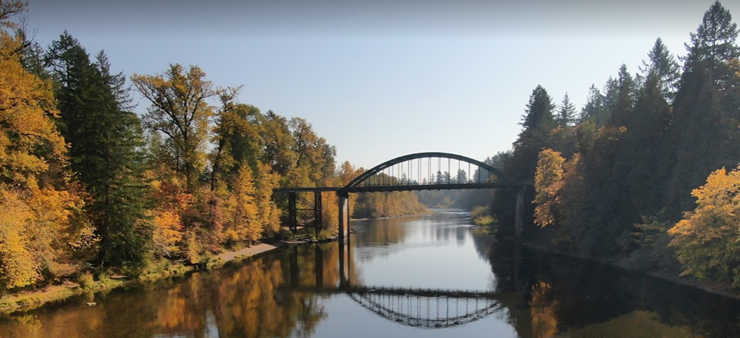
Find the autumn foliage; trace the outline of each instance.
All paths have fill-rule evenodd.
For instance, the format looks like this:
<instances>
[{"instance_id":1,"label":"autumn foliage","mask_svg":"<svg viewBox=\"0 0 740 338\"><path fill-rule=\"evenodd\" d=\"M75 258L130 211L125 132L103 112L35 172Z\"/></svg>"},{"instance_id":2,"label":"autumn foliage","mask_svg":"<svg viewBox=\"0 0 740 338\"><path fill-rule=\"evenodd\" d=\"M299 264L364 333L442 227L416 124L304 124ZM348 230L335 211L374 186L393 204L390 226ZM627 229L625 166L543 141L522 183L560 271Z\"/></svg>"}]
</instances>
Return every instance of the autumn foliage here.
<instances>
[{"instance_id":1,"label":"autumn foliage","mask_svg":"<svg viewBox=\"0 0 740 338\"><path fill-rule=\"evenodd\" d=\"M740 168L728 172L723 168L714 172L708 177L705 185L692 191L692 195L697 199L696 208L692 211L685 213L684 218L668 231L673 238L669 245L676 249L678 259L685 267L683 274L695 276L700 279L710 278L717 279L731 278L734 286L740 286L740 234L740 172Z\"/></svg>"},{"instance_id":2,"label":"autumn foliage","mask_svg":"<svg viewBox=\"0 0 740 338\"><path fill-rule=\"evenodd\" d=\"M565 160L560 153L548 148L540 152L535 175L535 183L536 196L534 202L536 204L535 211L535 222L542 227L554 224L555 220L555 206L559 201L558 195L563 183L563 165Z\"/></svg>"}]
</instances>

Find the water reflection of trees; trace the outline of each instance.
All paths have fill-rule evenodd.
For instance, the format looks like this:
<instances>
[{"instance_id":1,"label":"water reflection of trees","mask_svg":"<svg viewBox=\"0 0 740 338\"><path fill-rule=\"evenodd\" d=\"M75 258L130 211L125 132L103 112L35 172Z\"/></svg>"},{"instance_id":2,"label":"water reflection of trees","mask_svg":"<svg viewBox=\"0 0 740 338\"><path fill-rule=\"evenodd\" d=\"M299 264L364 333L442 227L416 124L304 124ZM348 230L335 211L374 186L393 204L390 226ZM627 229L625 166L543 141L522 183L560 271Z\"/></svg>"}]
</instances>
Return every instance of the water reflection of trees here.
<instances>
[{"instance_id":1,"label":"water reflection of trees","mask_svg":"<svg viewBox=\"0 0 740 338\"><path fill-rule=\"evenodd\" d=\"M90 337L214 337L268 337L311 336L320 321L326 317L322 295L284 291L284 286L292 280L300 285L315 286L318 280L325 285L339 285L339 253L337 242L322 245L291 248L227 266L211 273L196 273L179 282L170 281L130 287L124 290L114 290L106 295L98 295L94 300L98 305L89 307L83 303L92 299L77 298L65 305L54 308L43 308L29 314L0 319L0 331L3 337L53 338ZM349 278L357 278L350 264Z\"/></svg>"},{"instance_id":2,"label":"water reflection of trees","mask_svg":"<svg viewBox=\"0 0 740 338\"><path fill-rule=\"evenodd\" d=\"M415 245L427 246L442 242L455 241L459 245L463 245L467 237L468 228L460 225L465 223L467 218L469 224L469 214L462 212L453 212L449 211L425 216L414 216L398 218L379 219L370 221L353 221L353 228L357 231L353 239L365 251L358 258L363 261L377 257L384 257L393 253L398 250L404 250ZM383 247L389 249L380 252L371 249L375 247ZM403 242L404 246L393 246Z\"/></svg>"},{"instance_id":3,"label":"water reflection of trees","mask_svg":"<svg viewBox=\"0 0 740 338\"><path fill-rule=\"evenodd\" d=\"M706 293L689 287L595 263L524 249L511 243L496 241L485 235L473 235L476 249L480 255L487 255L496 280L494 286L495 291L508 296L499 298L508 310L508 321L516 330L520 337L636 337L740 337L740 302Z\"/></svg>"}]
</instances>

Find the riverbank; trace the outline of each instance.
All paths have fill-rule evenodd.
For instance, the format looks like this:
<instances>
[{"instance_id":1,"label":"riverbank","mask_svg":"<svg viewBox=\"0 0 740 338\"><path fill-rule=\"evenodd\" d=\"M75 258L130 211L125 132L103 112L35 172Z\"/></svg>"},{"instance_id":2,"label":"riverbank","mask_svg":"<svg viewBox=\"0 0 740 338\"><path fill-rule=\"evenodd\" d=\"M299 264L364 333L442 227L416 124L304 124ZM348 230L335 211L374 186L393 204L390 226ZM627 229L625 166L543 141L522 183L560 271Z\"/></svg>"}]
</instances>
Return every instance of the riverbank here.
<instances>
[{"instance_id":1,"label":"riverbank","mask_svg":"<svg viewBox=\"0 0 740 338\"><path fill-rule=\"evenodd\" d=\"M519 243L528 248L547 253L594 262L610 266L627 271L643 273L649 276L678 284L692 287L703 291L709 293L733 299L740 300L740 293L735 289L733 289L730 283L724 283L705 281L699 281L688 277L680 276L678 272L654 271L636 268L627 264L624 260L614 259L602 259L584 256L572 253L554 249L554 248L530 242L521 242Z\"/></svg>"},{"instance_id":2,"label":"riverbank","mask_svg":"<svg viewBox=\"0 0 740 338\"><path fill-rule=\"evenodd\" d=\"M50 303L64 300L68 298L84 294L110 290L135 282L148 282L180 276L193 271L197 271L202 265L186 265L179 263L167 267L165 272L154 274L149 274L136 279L127 279L122 276L104 276L89 284L77 282L67 279L56 285L50 285L36 290L22 291L18 293L0 296L0 313L7 314L22 311L27 311L38 308ZM278 242L274 244L261 243L234 251L226 251L217 255L212 259L202 263L210 269L217 268L228 262L237 261L258 255L285 246L295 243ZM95 303L89 303L93 307Z\"/></svg>"}]
</instances>

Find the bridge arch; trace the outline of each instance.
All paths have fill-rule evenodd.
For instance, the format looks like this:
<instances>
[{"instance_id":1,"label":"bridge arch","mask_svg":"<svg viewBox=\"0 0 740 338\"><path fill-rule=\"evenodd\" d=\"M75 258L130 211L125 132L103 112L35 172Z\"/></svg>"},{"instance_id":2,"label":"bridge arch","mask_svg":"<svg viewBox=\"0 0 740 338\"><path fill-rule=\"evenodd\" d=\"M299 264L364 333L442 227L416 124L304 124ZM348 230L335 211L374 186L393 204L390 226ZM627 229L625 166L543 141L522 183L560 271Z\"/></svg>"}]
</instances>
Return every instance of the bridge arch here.
<instances>
[{"instance_id":1,"label":"bridge arch","mask_svg":"<svg viewBox=\"0 0 740 338\"><path fill-rule=\"evenodd\" d=\"M456 154L440 152L424 152L401 156L387 161L367 170L353 180L340 190L349 192L353 192L358 189L372 177L381 173L385 170L405 163L410 163L415 160L430 159L426 162L431 165L431 159L448 159L448 165L450 160L456 160L460 163L468 164L469 167L475 166L479 173L484 170L488 172L487 178L492 175L498 178L496 182L507 185L520 185L521 183L507 176L500 170L488 164L468 157ZM461 190L460 183L453 188ZM417 167L420 171L421 162ZM410 189L413 190L421 190L419 189ZM462 182L467 184L468 182Z\"/></svg>"},{"instance_id":2,"label":"bridge arch","mask_svg":"<svg viewBox=\"0 0 740 338\"><path fill-rule=\"evenodd\" d=\"M369 292L347 292L348 296L359 305L381 317L405 326L428 329L440 329L467 324L484 318L495 313L499 313L505 310L504 306L496 299L498 295L490 293L482 297L478 295L474 296L456 295L454 290L442 290L428 291L420 290L382 289Z\"/></svg>"},{"instance_id":3,"label":"bridge arch","mask_svg":"<svg viewBox=\"0 0 740 338\"><path fill-rule=\"evenodd\" d=\"M397 157L382 163L366 171L354 179L344 187L298 187L274 189L273 192L285 192L289 194L288 204L289 224L294 231L297 227L298 221L297 192L313 192L315 201L311 210L314 214L314 225L320 223L321 205L321 192L330 191L336 192L338 196L339 218L339 228L338 239L343 242L349 238L349 193L430 190L485 189L496 188L514 188L518 189L516 200L515 236L520 237L522 230L522 212L524 204L524 195L525 187L532 186L532 182L516 180L509 177L500 170L486 163L464 156L450 153L438 152L423 152ZM434 173L441 173L441 159L447 159L448 170L446 182L432 181L431 160L437 158L439 163ZM450 179L452 168L450 164L452 160L458 160L457 183ZM415 181L411 178L404 178L406 173L413 175L414 160L418 161L415 167L419 173ZM428 171L426 176L422 175L421 170L423 159L427 159ZM477 180L469 178L472 173L472 166L476 166ZM487 171L486 182L481 181L481 171ZM468 164L468 171L461 170L461 164ZM496 180L490 181L489 176L495 176ZM422 184L422 176L428 181ZM384 178L373 182L373 178ZM465 173L465 180L459 178ZM408 163L408 170L403 169ZM304 211L309 209L300 209Z\"/></svg>"}]
</instances>

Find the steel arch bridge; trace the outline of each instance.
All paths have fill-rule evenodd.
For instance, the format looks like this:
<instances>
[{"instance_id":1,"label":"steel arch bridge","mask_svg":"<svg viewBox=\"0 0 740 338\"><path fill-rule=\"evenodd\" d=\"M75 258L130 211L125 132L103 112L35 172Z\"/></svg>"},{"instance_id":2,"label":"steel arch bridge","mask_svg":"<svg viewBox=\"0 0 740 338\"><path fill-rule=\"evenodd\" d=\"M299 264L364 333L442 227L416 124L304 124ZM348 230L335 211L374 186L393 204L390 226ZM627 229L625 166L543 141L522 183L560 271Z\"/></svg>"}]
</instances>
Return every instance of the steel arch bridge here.
<instances>
[{"instance_id":1,"label":"steel arch bridge","mask_svg":"<svg viewBox=\"0 0 740 338\"><path fill-rule=\"evenodd\" d=\"M532 182L515 180L507 176L500 170L488 164L462 155L440 152L425 152L400 156L382 163L364 172L344 187L293 187L274 189L278 193L288 193L289 226L294 230L300 225L318 227L321 223L321 192L336 192L338 196L339 210L339 240L345 240L349 234L349 193L407 191L512 188L518 189L515 232L518 236L521 232L521 213L523 206L524 187L531 186ZM313 199L300 196L301 193L314 193Z\"/></svg>"}]
</instances>

